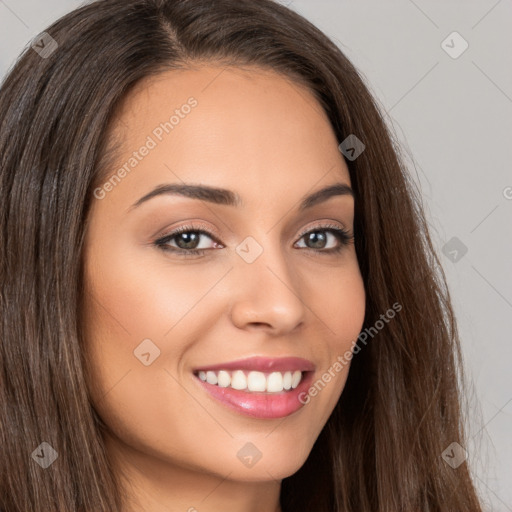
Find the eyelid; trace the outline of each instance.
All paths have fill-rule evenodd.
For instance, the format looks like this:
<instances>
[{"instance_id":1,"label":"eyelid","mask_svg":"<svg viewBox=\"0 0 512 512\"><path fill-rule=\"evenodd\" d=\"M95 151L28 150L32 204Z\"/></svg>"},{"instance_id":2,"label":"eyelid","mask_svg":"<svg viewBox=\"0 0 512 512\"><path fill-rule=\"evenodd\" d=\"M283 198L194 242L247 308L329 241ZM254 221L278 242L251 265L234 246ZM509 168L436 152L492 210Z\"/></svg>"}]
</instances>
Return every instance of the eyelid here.
<instances>
[{"instance_id":1,"label":"eyelid","mask_svg":"<svg viewBox=\"0 0 512 512\"><path fill-rule=\"evenodd\" d=\"M217 244L221 246L220 248L225 248L224 244L220 241L220 237L216 234L215 230L200 223L195 224L193 220L190 224L185 225L172 229L167 233L158 238L153 244L157 246L161 249L170 251L182 256L191 256L195 254L202 254L213 249L182 249L174 247L168 245L173 238L184 232L197 232L210 238ZM339 245L338 250L340 250L345 246L353 242L354 238L353 232L337 221L329 220L325 221L316 221L316 224L303 229L298 236L297 241L299 241L306 235L311 232L318 231L329 231L339 233L336 235ZM312 249L307 249L318 253L331 254L337 251L336 249Z\"/></svg>"},{"instance_id":2,"label":"eyelid","mask_svg":"<svg viewBox=\"0 0 512 512\"><path fill-rule=\"evenodd\" d=\"M208 236L215 238L217 243L220 243L220 235L212 228L200 223L200 221L196 224L192 221L188 224L171 229L165 232L157 238L157 242L170 236L180 234L181 232L192 231L203 232ZM313 225L305 228L298 234L298 240L306 234L315 229L327 229L331 228L345 230L348 234L352 234L350 230L337 221L327 220L325 224L320 221Z\"/></svg>"},{"instance_id":3,"label":"eyelid","mask_svg":"<svg viewBox=\"0 0 512 512\"><path fill-rule=\"evenodd\" d=\"M351 235L351 231L343 226L339 224L335 224L334 221L326 221L325 225L320 220L319 223L312 226L306 228L298 234L298 239L301 239L305 235L310 232L316 230L328 230L331 228L337 230L344 230L347 234Z\"/></svg>"},{"instance_id":4,"label":"eyelid","mask_svg":"<svg viewBox=\"0 0 512 512\"><path fill-rule=\"evenodd\" d=\"M157 238L156 242L163 240L172 236L175 236L183 232L191 231L200 232L210 237L220 244L220 235L212 227L199 223L201 222L190 221L190 223L165 231L162 235Z\"/></svg>"}]
</instances>

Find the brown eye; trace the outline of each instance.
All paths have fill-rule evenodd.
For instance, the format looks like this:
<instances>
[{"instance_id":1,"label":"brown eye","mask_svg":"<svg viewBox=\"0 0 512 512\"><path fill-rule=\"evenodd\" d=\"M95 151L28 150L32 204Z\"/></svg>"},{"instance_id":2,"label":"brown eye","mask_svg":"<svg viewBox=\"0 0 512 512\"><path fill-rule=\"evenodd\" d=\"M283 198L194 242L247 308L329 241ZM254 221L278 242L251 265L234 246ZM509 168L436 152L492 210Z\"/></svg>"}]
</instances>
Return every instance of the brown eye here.
<instances>
[{"instance_id":1,"label":"brown eye","mask_svg":"<svg viewBox=\"0 0 512 512\"><path fill-rule=\"evenodd\" d=\"M220 245L212 234L206 230L191 226L183 226L154 242L156 246L163 250L185 255L188 254L193 255L202 254L206 251L212 248L219 248ZM213 244L208 244L207 239L212 240ZM199 247L202 243L204 247Z\"/></svg>"},{"instance_id":2,"label":"brown eye","mask_svg":"<svg viewBox=\"0 0 512 512\"><path fill-rule=\"evenodd\" d=\"M184 256L203 255L206 251L223 247L209 231L192 226L183 226L154 242L156 246L163 250L175 253ZM311 229L302 233L299 240L304 239L306 245L299 247L320 253L331 254L340 252L344 247L349 245L354 237L347 231L337 226L330 225L328 226L321 226ZM206 239L210 239L213 243L208 246L208 242L202 242ZM203 243L207 245L202 247L198 247Z\"/></svg>"},{"instance_id":3,"label":"brown eye","mask_svg":"<svg viewBox=\"0 0 512 512\"><path fill-rule=\"evenodd\" d=\"M353 240L353 236L347 231L336 226L319 226L302 233L301 239L305 239L306 248L319 252L330 253L334 253L339 252ZM330 243L332 247L327 247Z\"/></svg>"}]
</instances>

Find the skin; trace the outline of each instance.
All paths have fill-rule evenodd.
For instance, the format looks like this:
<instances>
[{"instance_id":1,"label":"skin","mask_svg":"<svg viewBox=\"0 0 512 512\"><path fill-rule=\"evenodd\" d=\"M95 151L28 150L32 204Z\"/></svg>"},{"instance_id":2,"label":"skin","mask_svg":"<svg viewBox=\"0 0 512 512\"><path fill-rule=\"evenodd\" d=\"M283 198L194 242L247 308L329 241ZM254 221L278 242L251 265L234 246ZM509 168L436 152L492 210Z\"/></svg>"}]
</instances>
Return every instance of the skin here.
<instances>
[{"instance_id":1,"label":"skin","mask_svg":"<svg viewBox=\"0 0 512 512\"><path fill-rule=\"evenodd\" d=\"M321 251L343 244L321 226L329 223L353 232L354 200L350 195L337 195L301 213L297 210L301 198L334 183L350 184L349 173L328 118L309 90L271 71L255 68L223 68L210 64L186 70L168 71L139 83L124 102L116 119L114 134L122 143L117 164L120 168L162 122L193 95L199 104L102 199L95 199L88 219L84 260L87 358L91 366L90 386L93 405L110 430L104 440L115 469L126 478L127 511L279 511L280 483L303 465L342 392L350 365L345 365L305 407L282 419L254 419L227 408L204 391L191 371L198 367L254 356L296 356L308 359L316 365L315 381L346 351L351 349L364 323L365 293L353 242L332 255ZM158 185L169 183L194 183L229 189L241 195L243 207L222 205L175 195L160 195L129 211L130 206ZM203 234L198 246L206 249L202 256L185 257L155 247L154 242L178 227L192 224L213 234L211 238ZM235 250L248 235L254 238L264 251L249 265ZM161 354L146 367L133 353L144 339L151 339ZM236 453L250 441L263 455L252 468L241 463ZM326 237L324 246L311 244L301 233L308 229ZM167 245L188 247L179 235Z\"/></svg>"}]
</instances>

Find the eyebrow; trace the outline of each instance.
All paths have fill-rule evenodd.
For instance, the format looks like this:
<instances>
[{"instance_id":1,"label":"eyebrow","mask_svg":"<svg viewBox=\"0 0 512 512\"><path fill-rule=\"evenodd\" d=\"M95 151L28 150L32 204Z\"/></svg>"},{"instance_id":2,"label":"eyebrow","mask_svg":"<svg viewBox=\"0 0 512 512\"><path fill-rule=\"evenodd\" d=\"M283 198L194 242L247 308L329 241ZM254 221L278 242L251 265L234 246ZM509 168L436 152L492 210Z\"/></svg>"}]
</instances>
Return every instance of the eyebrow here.
<instances>
[{"instance_id":1,"label":"eyebrow","mask_svg":"<svg viewBox=\"0 0 512 512\"><path fill-rule=\"evenodd\" d=\"M199 200L207 201L215 204L239 207L243 206L244 204L240 196L236 193L227 189L202 185L180 184L164 184L158 186L135 202L128 210L128 212L136 208L145 202L155 197L162 195L177 195ZM319 190L303 198L300 203L299 208L301 212L318 204L334 196L350 196L354 199L354 193L350 186L345 183L336 183Z\"/></svg>"}]
</instances>

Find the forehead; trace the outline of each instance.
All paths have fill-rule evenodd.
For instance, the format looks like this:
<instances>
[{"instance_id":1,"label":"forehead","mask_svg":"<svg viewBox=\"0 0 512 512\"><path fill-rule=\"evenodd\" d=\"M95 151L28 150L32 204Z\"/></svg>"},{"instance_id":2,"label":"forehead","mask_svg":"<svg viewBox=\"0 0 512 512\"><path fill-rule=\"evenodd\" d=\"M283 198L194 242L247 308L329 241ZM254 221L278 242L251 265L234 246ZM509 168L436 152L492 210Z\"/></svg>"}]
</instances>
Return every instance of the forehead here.
<instances>
[{"instance_id":1,"label":"forehead","mask_svg":"<svg viewBox=\"0 0 512 512\"><path fill-rule=\"evenodd\" d=\"M342 177L350 185L348 170L338 148L338 143L326 114L312 93L303 85L275 72L258 68L226 68L211 65L188 69L167 71L139 82L119 107L115 118L112 133L120 145L119 158L112 169L112 173L132 159L138 159L135 166L128 165L129 177L122 182L130 183L130 188L141 192L160 182L193 182L222 187L236 183L241 196L268 193L265 187L302 194L320 181L325 185ZM142 156L133 154L145 146L151 149Z\"/></svg>"}]
</instances>

